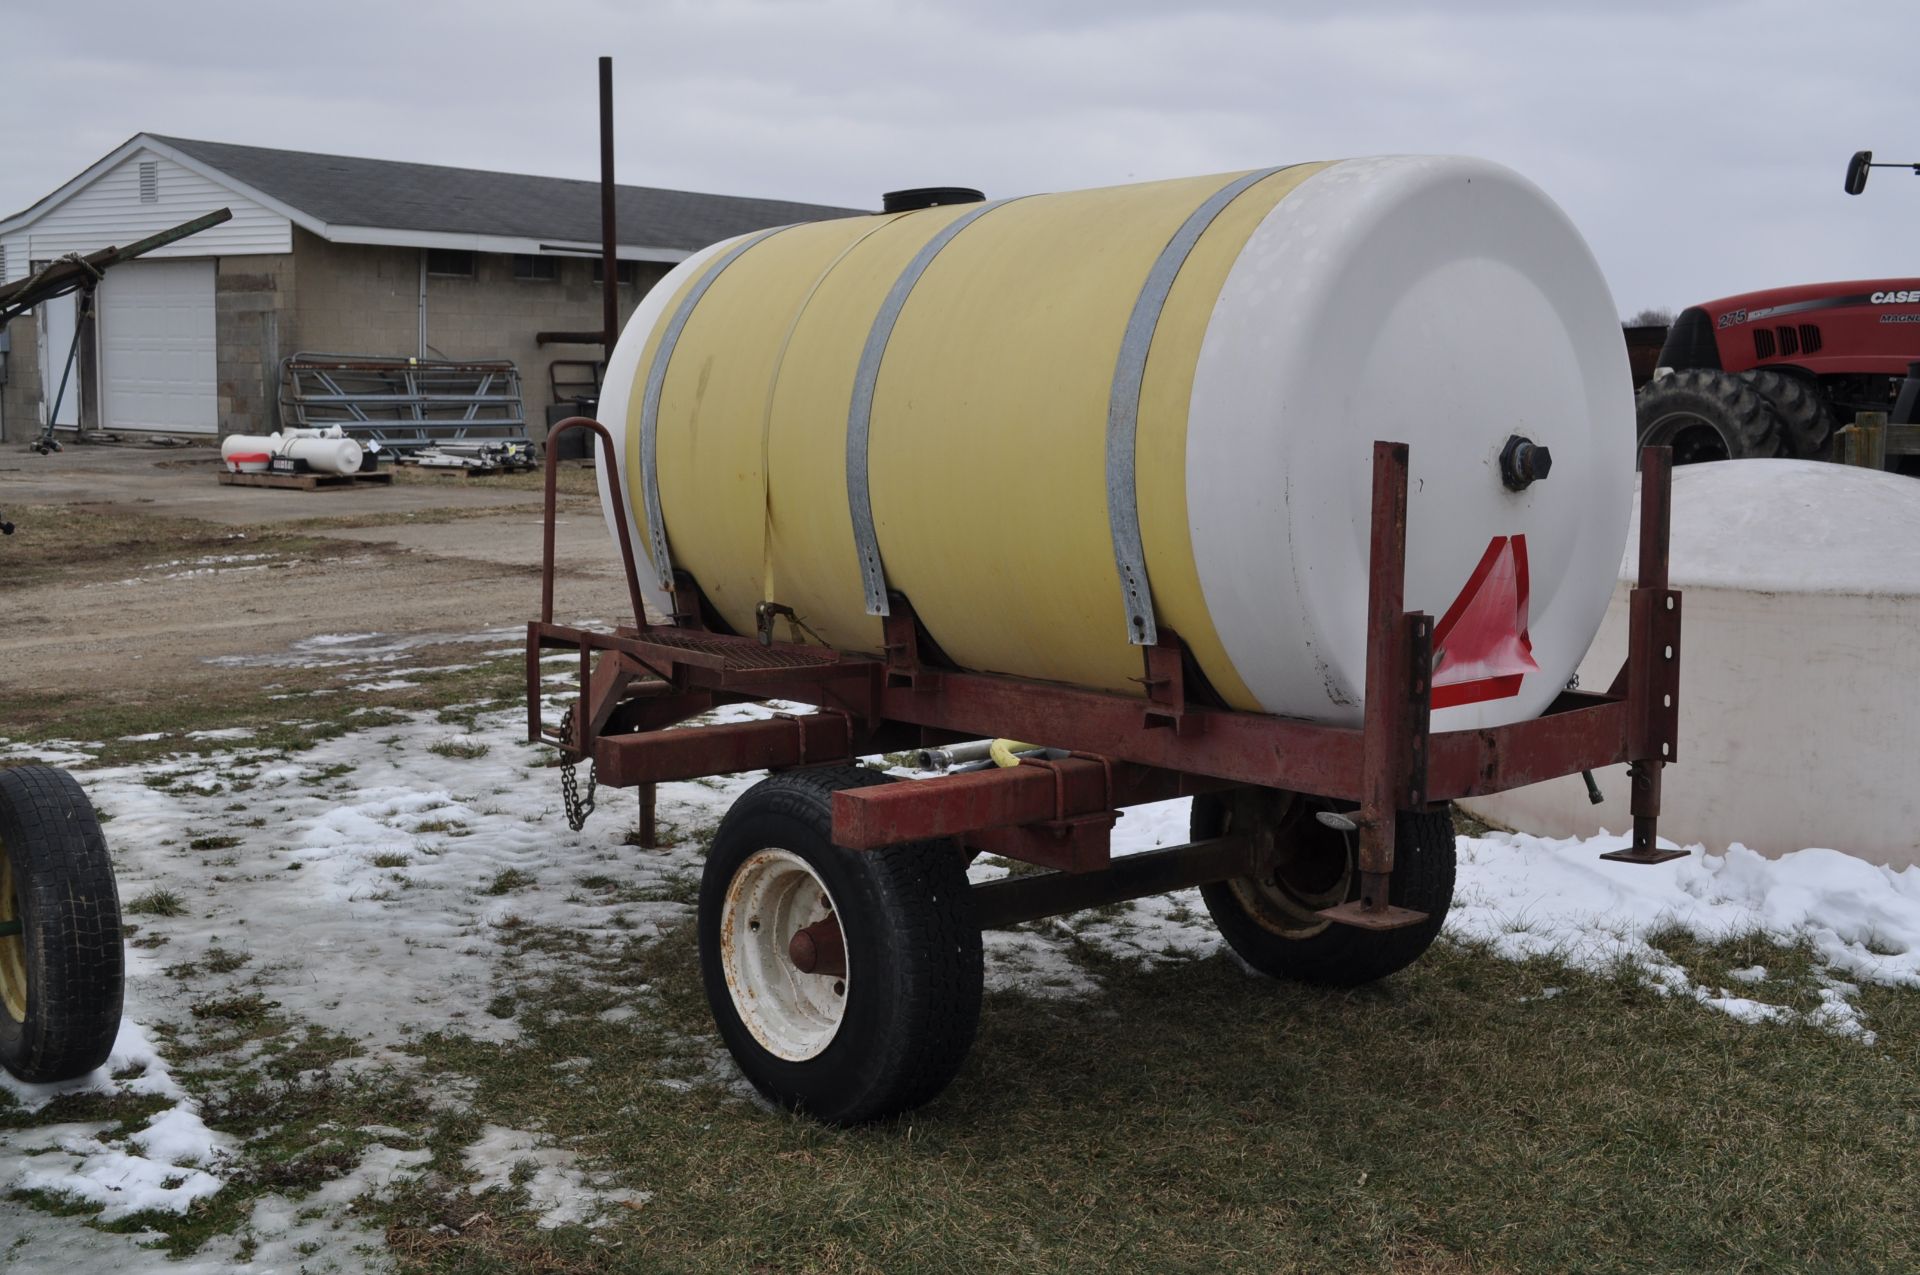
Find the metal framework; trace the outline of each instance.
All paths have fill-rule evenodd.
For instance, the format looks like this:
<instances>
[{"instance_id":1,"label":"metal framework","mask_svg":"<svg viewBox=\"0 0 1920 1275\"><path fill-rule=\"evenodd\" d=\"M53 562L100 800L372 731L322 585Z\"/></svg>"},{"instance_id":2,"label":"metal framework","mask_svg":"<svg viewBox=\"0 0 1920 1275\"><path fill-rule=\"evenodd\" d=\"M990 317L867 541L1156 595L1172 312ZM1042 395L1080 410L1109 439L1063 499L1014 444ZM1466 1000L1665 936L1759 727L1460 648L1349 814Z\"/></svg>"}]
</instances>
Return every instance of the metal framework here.
<instances>
[{"instance_id":1,"label":"metal framework","mask_svg":"<svg viewBox=\"0 0 1920 1275\"><path fill-rule=\"evenodd\" d=\"M1144 653L1144 699L937 666L907 600L894 594L880 655L773 640L774 605L762 604L758 635L730 635L702 629L698 593L684 573L674 576L674 622L648 623L626 520L615 519L636 626L597 633L553 622L555 448L548 448L542 604L527 643L528 739L557 745L570 761L593 760L601 782L642 790L642 842L650 845L653 786L662 781L831 763L864 755L990 737L1016 738L1067 751L1064 759L837 792L833 799L834 841L857 850L937 837L1058 870L975 888L983 925L1000 924L1247 874L1261 851L1247 832L1113 861L1110 829L1126 805L1249 784L1354 803L1360 897L1322 913L1338 923L1385 930L1424 919L1387 901L1398 814L1624 762L1631 766L1632 847L1604 857L1649 864L1678 856L1656 846L1662 768L1677 757L1680 594L1667 586L1671 454L1665 447L1643 450L1639 577L1631 596L1629 658L1606 691L1564 690L1540 717L1503 726L1434 733L1430 727L1433 618L1404 608L1408 447L1374 443L1365 712L1359 728L1212 707L1189 697L1184 649L1168 629ZM540 659L552 651L577 652L579 699L563 730L542 720ZM816 713L667 730L722 703L775 699L814 705ZM593 431L612 466L611 438L599 423L578 416L556 425L550 438L576 428Z\"/></svg>"},{"instance_id":2,"label":"metal framework","mask_svg":"<svg viewBox=\"0 0 1920 1275\"><path fill-rule=\"evenodd\" d=\"M518 369L511 361L459 361L306 353L295 353L281 362L280 418L285 428L337 427L362 442L377 442L383 449L403 451L453 442L528 442Z\"/></svg>"}]
</instances>

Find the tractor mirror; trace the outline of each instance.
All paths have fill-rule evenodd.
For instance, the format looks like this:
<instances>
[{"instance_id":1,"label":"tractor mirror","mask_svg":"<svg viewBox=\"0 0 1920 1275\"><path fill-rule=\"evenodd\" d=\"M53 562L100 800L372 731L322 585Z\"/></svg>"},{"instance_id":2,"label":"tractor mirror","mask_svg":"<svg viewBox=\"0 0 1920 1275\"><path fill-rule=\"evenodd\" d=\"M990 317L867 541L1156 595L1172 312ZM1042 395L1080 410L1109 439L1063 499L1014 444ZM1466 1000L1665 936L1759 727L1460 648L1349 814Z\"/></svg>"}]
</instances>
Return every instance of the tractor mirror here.
<instances>
[{"instance_id":1,"label":"tractor mirror","mask_svg":"<svg viewBox=\"0 0 1920 1275\"><path fill-rule=\"evenodd\" d=\"M1860 195L1865 187L1869 173L1872 159L1872 152L1868 150L1856 152L1850 161L1847 170L1845 182L1845 191L1850 195Z\"/></svg>"}]
</instances>

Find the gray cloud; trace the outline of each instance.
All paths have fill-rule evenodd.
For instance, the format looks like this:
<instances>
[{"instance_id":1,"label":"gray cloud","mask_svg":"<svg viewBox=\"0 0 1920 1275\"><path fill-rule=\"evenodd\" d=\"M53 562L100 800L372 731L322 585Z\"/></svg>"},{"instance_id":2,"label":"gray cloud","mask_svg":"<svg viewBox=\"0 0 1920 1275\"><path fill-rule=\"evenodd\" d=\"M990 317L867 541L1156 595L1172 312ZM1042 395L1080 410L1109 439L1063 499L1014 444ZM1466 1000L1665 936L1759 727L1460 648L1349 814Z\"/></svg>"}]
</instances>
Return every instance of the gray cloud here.
<instances>
[{"instance_id":1,"label":"gray cloud","mask_svg":"<svg viewBox=\"0 0 1920 1275\"><path fill-rule=\"evenodd\" d=\"M6 17L11 43L33 55L10 61L12 100L33 105L6 140L0 207L22 208L136 131L582 177L596 174L593 54L616 56L620 176L634 183L868 205L887 187L963 182L1001 193L1064 188L1353 154L1417 151L1479 154L1522 170L1560 201L1593 244L1624 312L1790 281L1910 272L1920 182L1883 172L1863 199L1843 196L1839 176L1851 150L1872 146L1889 158L1920 158L1915 89L1888 56L1920 34L1920 10L1869 3L1559 3L1477 0L1451 4L1144 0L735 0L698 4L563 0L538 7L497 2L280 6L213 0L174 8L109 2L22 6Z\"/></svg>"}]
</instances>

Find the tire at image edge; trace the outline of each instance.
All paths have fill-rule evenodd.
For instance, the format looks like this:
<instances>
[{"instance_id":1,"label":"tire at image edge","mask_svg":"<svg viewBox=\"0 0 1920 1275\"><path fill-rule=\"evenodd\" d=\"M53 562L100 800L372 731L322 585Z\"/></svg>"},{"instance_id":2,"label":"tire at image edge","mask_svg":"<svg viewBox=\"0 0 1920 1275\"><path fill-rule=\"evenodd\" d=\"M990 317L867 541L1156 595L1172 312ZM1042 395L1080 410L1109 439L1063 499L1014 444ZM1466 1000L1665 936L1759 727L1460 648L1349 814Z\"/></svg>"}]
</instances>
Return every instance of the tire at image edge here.
<instances>
[{"instance_id":1,"label":"tire at image edge","mask_svg":"<svg viewBox=\"0 0 1920 1275\"><path fill-rule=\"evenodd\" d=\"M8 856L23 933L19 940L27 984L26 1016L21 1022L0 1006L0 1066L27 1083L49 1083L81 1077L106 1062L118 1033L124 998L124 954L119 903L110 858L96 814L77 782L65 770L36 764L0 769L0 852Z\"/></svg>"}]
</instances>

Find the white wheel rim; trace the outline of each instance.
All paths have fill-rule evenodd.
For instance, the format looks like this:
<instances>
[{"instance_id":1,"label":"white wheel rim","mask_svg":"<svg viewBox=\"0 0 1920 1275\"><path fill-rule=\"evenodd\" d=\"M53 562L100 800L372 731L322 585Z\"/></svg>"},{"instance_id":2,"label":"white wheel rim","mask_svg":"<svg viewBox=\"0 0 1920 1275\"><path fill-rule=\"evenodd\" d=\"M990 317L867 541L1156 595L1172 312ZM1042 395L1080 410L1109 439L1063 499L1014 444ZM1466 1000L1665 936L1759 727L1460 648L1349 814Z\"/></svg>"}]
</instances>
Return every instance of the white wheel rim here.
<instances>
[{"instance_id":1,"label":"white wheel rim","mask_svg":"<svg viewBox=\"0 0 1920 1275\"><path fill-rule=\"evenodd\" d=\"M801 1062L819 1055L834 1038L844 1017L849 974L807 974L794 966L788 949L796 932L838 913L824 883L804 860L785 849L771 848L758 851L739 866L729 884L720 925L721 962L732 1002L743 1023L762 1047L784 1061Z\"/></svg>"}]
</instances>

